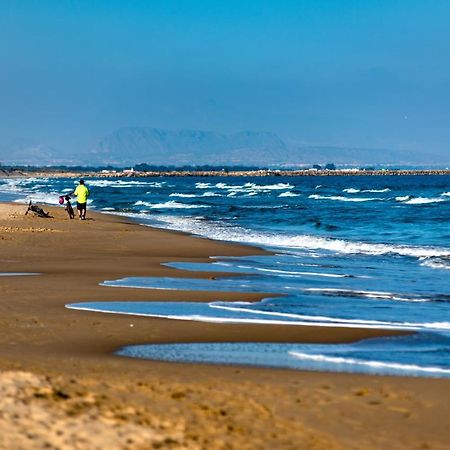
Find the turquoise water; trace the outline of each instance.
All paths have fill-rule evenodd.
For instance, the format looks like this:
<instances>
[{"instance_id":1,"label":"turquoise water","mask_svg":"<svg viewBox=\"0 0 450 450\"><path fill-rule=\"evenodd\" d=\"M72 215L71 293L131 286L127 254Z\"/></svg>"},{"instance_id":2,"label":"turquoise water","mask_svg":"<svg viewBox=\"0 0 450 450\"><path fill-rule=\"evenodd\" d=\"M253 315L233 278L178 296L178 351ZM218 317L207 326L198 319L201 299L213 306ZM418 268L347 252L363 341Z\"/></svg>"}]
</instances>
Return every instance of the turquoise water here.
<instances>
[{"instance_id":1,"label":"turquoise water","mask_svg":"<svg viewBox=\"0 0 450 450\"><path fill-rule=\"evenodd\" d=\"M295 178L189 178L109 179L87 180L92 192L91 208L130 216L142 223L216 239L258 245L273 251L275 255L225 259L213 254L210 263L183 263L175 261L169 265L178 269L188 276L188 271L229 272L229 277L203 280L188 278L128 278L121 280L104 280L106 286L130 286L143 289L202 290L268 293L262 302L253 304L218 301L211 303L109 302L76 304L69 307L110 312L215 322L281 323L291 327L301 324L412 330L418 334L401 338L375 339L344 345L254 344L196 344L172 346L141 346L122 349L119 354L143 358L235 364L243 363L290 368L447 377L450 369L450 230L450 176L360 177L330 177ZM74 180L31 179L0 181L0 196L18 201L36 200L57 204L58 196L73 189Z\"/></svg>"}]
</instances>

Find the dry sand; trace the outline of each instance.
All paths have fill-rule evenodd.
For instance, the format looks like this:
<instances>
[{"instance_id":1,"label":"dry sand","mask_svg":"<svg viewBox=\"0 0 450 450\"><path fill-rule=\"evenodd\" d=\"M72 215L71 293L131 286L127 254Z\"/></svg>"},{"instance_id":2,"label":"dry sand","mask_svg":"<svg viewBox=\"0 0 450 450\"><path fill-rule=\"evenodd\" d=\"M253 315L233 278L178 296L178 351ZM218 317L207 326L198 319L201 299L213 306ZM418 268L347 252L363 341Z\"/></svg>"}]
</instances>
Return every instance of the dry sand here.
<instances>
[{"instance_id":1,"label":"dry sand","mask_svg":"<svg viewBox=\"0 0 450 450\"><path fill-rule=\"evenodd\" d=\"M0 277L0 448L61 448L286 449L445 449L450 441L448 409L450 380L445 380L336 374L207 365L177 364L128 359L114 356L113 352L122 346L136 343L250 341L295 342L347 342L381 334L376 330L251 325L211 324L93 313L65 309L64 305L71 302L103 300L173 300L209 301L218 299L256 301L264 294L247 294L148 290L102 287L97 284L106 279L149 275L209 277L207 273L192 274L160 266L163 261L207 261L209 255L241 255L265 253L257 248L228 244L140 226L118 217L89 213L89 221L68 220L62 208L52 208L53 220L24 215L26 207L22 205L0 204L0 272L38 272L42 275L26 277Z\"/></svg>"}]
</instances>

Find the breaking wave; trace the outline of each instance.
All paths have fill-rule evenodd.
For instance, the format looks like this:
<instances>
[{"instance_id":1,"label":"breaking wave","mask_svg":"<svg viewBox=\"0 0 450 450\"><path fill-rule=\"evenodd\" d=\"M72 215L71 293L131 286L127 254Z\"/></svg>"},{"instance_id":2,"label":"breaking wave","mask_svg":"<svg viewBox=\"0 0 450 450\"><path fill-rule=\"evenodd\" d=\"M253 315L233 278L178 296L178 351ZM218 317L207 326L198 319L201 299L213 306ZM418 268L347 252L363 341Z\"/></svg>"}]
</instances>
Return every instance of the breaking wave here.
<instances>
[{"instance_id":1,"label":"breaking wave","mask_svg":"<svg viewBox=\"0 0 450 450\"><path fill-rule=\"evenodd\" d=\"M185 204L174 201L169 201L162 203L153 203L142 201L138 201L133 204L136 206L143 206L148 207L152 209L187 209L206 208L210 207L206 205L197 205Z\"/></svg>"},{"instance_id":2,"label":"breaking wave","mask_svg":"<svg viewBox=\"0 0 450 450\"><path fill-rule=\"evenodd\" d=\"M381 198L377 198L355 197L333 196L327 196L315 194L311 194L308 198L312 199L321 200L331 200L347 202L359 202L378 201L385 200Z\"/></svg>"}]
</instances>

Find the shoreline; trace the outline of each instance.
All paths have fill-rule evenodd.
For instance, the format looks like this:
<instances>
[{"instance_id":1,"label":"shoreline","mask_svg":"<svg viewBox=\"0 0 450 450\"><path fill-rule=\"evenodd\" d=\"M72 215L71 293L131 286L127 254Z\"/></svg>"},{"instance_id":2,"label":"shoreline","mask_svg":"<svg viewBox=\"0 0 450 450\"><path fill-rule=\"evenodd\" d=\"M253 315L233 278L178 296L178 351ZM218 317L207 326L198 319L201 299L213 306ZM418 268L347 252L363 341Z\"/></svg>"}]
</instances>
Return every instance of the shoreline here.
<instances>
[{"instance_id":1,"label":"shoreline","mask_svg":"<svg viewBox=\"0 0 450 450\"><path fill-rule=\"evenodd\" d=\"M112 352L125 345L170 342L350 342L368 337L404 333L362 329L325 329L318 327L264 325L218 324L177 321L134 316L130 327L131 317L70 310L63 306L68 303L100 300L173 300L196 301L229 300L259 301L265 294L171 291L102 287L97 283L126 276L170 276L207 278L210 273L184 272L161 266L162 261L208 261L210 255L235 256L266 253L263 249L189 236L181 233L142 226L117 216L88 212L90 220L83 222L67 220L63 208L50 208L55 219L43 219L23 215L24 205L1 203L0 207L1 247L0 272L37 272L43 275L28 277L0 277L0 325L2 329L0 352L0 368L28 371L49 378L76 398L73 385L88 391L98 400L97 409L103 413L120 401L136 410L145 402L144 417L159 417L185 423L184 439L188 448L227 448L282 448L298 448L299 443L317 448L376 448L398 440L397 448L408 448L419 439L435 448L443 448L448 437L445 421L446 393L448 398L448 380L292 371L291 370L156 362L114 356ZM356 438L346 426L338 427L343 414L363 430ZM375 438L376 428L382 425L391 421L393 427ZM136 417L128 417L125 422L136 424ZM225 407L226 414L212 412ZM407 429L408 438L401 440ZM274 395L279 401L273 405Z\"/></svg>"}]
</instances>

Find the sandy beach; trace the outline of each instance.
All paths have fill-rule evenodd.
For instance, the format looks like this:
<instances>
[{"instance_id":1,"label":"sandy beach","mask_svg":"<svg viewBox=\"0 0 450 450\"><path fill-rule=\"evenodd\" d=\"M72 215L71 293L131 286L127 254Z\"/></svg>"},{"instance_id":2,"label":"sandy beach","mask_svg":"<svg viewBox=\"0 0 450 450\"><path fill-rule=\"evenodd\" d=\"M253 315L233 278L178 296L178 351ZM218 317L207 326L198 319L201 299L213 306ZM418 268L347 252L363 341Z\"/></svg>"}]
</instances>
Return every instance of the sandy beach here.
<instances>
[{"instance_id":1,"label":"sandy beach","mask_svg":"<svg viewBox=\"0 0 450 450\"><path fill-rule=\"evenodd\" d=\"M261 249L208 240L138 225L120 217L89 212L87 221L69 220L62 208L46 208L54 217L49 220L25 214L26 206L18 204L0 204L0 272L32 272L40 275L0 277L0 448L80 448L257 449L445 449L450 439L448 412L450 380L321 373L257 368L167 363L128 359L112 354L124 345L147 343L184 342L299 342L324 343L351 342L365 338L399 333L385 330L293 326L213 324L115 315L69 310L64 307L67 303L108 300L151 301L200 301L224 300L257 301L267 294L171 291L102 287L99 283L128 276L206 277L221 274L188 273L165 267L161 263L171 261L207 261L210 256L238 256L265 253Z\"/></svg>"}]
</instances>

